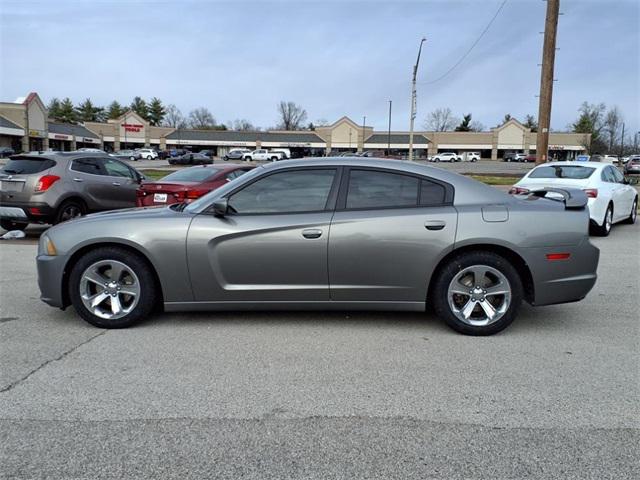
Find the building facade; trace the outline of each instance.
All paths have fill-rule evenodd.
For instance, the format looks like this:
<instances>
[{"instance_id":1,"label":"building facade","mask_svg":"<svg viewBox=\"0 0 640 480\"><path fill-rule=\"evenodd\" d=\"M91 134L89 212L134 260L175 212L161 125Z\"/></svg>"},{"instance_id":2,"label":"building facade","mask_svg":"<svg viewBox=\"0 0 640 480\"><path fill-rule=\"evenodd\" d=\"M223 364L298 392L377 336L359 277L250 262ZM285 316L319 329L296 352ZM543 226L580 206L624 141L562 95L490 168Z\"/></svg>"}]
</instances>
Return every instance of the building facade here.
<instances>
[{"instance_id":1,"label":"building facade","mask_svg":"<svg viewBox=\"0 0 640 480\"><path fill-rule=\"evenodd\" d=\"M289 148L295 156L312 155L317 156L371 150L381 150L398 155L406 155L409 149L409 133L405 131L375 131L372 127L359 125L347 117L342 117L331 125L318 127L313 131L246 131L181 129L153 126L133 111L128 111L120 117L103 122L87 122L77 125L60 123L48 119L47 110L37 93L30 93L22 102L0 103L0 146L11 146L15 151L54 150L68 151L83 147L96 147L111 151L145 147L154 147L161 150L176 148L188 149L192 151L210 150L220 157L233 148ZM419 131L414 133L413 145L416 158L422 158L444 152L479 152L483 158L496 160L511 152L535 153L537 134L516 120L512 119L502 125L485 132L435 132ZM549 158L571 159L585 152L590 140L590 134L562 133L550 133Z\"/></svg>"}]
</instances>

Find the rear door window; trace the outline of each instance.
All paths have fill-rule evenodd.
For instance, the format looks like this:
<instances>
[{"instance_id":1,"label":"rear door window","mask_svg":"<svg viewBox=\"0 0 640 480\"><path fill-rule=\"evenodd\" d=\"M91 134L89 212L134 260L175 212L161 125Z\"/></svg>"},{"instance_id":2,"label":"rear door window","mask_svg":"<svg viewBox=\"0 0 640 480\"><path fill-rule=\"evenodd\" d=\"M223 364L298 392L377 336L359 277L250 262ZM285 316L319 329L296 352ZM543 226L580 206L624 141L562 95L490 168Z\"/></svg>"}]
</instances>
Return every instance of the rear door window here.
<instances>
[{"instance_id":1,"label":"rear door window","mask_svg":"<svg viewBox=\"0 0 640 480\"><path fill-rule=\"evenodd\" d=\"M56 165L55 161L47 158L29 157L24 157L20 158L9 159L6 165L2 168L2 172L9 175L16 174L33 174L42 172Z\"/></svg>"},{"instance_id":2,"label":"rear door window","mask_svg":"<svg viewBox=\"0 0 640 480\"><path fill-rule=\"evenodd\" d=\"M356 169L350 171L346 202L346 209L373 209L377 208L410 207L417 206L419 185L419 178L395 173Z\"/></svg>"},{"instance_id":3,"label":"rear door window","mask_svg":"<svg viewBox=\"0 0 640 480\"><path fill-rule=\"evenodd\" d=\"M78 172L89 174L98 175L103 175L104 173L102 169L101 163L99 159L93 158L81 158L73 160L71 166L71 170Z\"/></svg>"}]
</instances>

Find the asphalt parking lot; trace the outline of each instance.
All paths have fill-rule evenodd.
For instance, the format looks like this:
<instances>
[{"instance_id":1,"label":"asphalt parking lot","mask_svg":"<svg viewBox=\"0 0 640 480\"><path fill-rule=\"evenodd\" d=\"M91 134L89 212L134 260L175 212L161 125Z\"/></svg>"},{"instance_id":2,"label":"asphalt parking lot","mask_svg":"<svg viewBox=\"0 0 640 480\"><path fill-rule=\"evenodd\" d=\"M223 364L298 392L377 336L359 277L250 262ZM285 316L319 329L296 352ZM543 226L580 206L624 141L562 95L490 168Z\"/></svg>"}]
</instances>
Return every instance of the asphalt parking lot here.
<instances>
[{"instance_id":1,"label":"asphalt parking lot","mask_svg":"<svg viewBox=\"0 0 640 480\"><path fill-rule=\"evenodd\" d=\"M610 237L591 239L602 250L598 283L586 299L578 303L538 308L525 307L517 321L501 334L487 338L464 337L449 330L431 314L401 313L216 313L159 315L133 329L105 331L87 325L71 310L54 310L39 301L34 262L36 230L27 240L0 242L0 445L0 478L424 478L636 478L640 440L638 323L640 248L640 225L614 227Z\"/></svg>"}]
</instances>

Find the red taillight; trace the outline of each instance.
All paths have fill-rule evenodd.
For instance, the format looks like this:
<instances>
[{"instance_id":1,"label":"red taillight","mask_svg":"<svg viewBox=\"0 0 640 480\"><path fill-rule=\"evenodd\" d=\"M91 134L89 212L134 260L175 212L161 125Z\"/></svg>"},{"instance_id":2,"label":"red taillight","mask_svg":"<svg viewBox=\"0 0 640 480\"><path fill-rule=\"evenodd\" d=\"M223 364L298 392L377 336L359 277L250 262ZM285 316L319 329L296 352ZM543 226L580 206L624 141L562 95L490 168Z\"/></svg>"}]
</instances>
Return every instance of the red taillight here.
<instances>
[{"instance_id":1,"label":"red taillight","mask_svg":"<svg viewBox=\"0 0 640 480\"><path fill-rule=\"evenodd\" d=\"M35 187L35 192L42 192L48 190L56 181L60 179L60 177L55 175L45 175L39 179Z\"/></svg>"},{"instance_id":2,"label":"red taillight","mask_svg":"<svg viewBox=\"0 0 640 480\"><path fill-rule=\"evenodd\" d=\"M585 189L582 191L584 191L588 198L597 198L598 194L598 190L596 189Z\"/></svg>"},{"instance_id":3,"label":"red taillight","mask_svg":"<svg viewBox=\"0 0 640 480\"><path fill-rule=\"evenodd\" d=\"M190 190L186 192L186 198L189 199L196 199L209 192L207 191L209 190Z\"/></svg>"},{"instance_id":4,"label":"red taillight","mask_svg":"<svg viewBox=\"0 0 640 480\"><path fill-rule=\"evenodd\" d=\"M520 187L513 186L509 191L508 193L518 195L525 194L529 193L529 189L524 188Z\"/></svg>"},{"instance_id":5,"label":"red taillight","mask_svg":"<svg viewBox=\"0 0 640 480\"><path fill-rule=\"evenodd\" d=\"M561 260L565 260L569 258L570 257L570 253L549 253L551 254L546 254L546 259L550 261Z\"/></svg>"},{"instance_id":6,"label":"red taillight","mask_svg":"<svg viewBox=\"0 0 640 480\"><path fill-rule=\"evenodd\" d=\"M32 207L28 209L32 215L43 215L43 212L39 209L41 208L36 207Z\"/></svg>"}]
</instances>

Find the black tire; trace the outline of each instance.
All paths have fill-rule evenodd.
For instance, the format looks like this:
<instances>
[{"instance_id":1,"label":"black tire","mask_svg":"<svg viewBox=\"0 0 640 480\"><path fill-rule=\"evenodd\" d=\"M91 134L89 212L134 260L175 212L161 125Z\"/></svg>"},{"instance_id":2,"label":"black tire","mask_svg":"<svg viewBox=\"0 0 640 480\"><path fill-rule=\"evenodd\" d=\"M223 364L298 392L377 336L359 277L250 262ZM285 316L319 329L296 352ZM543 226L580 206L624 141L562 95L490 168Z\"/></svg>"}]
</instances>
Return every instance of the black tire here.
<instances>
[{"instance_id":1,"label":"black tire","mask_svg":"<svg viewBox=\"0 0 640 480\"><path fill-rule=\"evenodd\" d=\"M80 201L76 200L66 200L59 206L56 212L53 222L54 224L58 224L84 215L86 214L86 208L84 204Z\"/></svg>"},{"instance_id":2,"label":"black tire","mask_svg":"<svg viewBox=\"0 0 640 480\"><path fill-rule=\"evenodd\" d=\"M596 236L605 237L609 235L612 227L612 222L607 222L608 216L613 217L613 205L609 204L606 211L603 219L602 224L591 223L591 233Z\"/></svg>"},{"instance_id":3,"label":"black tire","mask_svg":"<svg viewBox=\"0 0 640 480\"><path fill-rule=\"evenodd\" d=\"M28 224L28 223L23 222L19 222L9 219L3 219L1 220L0 221L0 225L3 229L8 231L17 230L23 231L27 228Z\"/></svg>"},{"instance_id":4,"label":"black tire","mask_svg":"<svg viewBox=\"0 0 640 480\"><path fill-rule=\"evenodd\" d=\"M271 156L271 161L274 162L278 161L279 157L273 156L272 158Z\"/></svg>"},{"instance_id":5,"label":"black tire","mask_svg":"<svg viewBox=\"0 0 640 480\"><path fill-rule=\"evenodd\" d=\"M126 328L140 322L146 318L153 312L158 298L155 278L151 268L143 258L127 250L117 247L103 247L88 252L79 259L72 268L69 279L69 297L74 308L83 319L96 327L110 329ZM123 317L116 319L107 319L96 315L86 308L81 298L80 285L82 276L86 269L95 263L104 260L113 260L123 263L135 273L140 283L140 297L136 306Z\"/></svg>"},{"instance_id":6,"label":"black tire","mask_svg":"<svg viewBox=\"0 0 640 480\"><path fill-rule=\"evenodd\" d=\"M636 197L632 203L632 208L629 217L625 219L623 223L628 224L635 224L637 216L638 201L638 197Z\"/></svg>"},{"instance_id":7,"label":"black tire","mask_svg":"<svg viewBox=\"0 0 640 480\"><path fill-rule=\"evenodd\" d=\"M223 157L223 161L226 161L224 162L228 161L228 157L226 155Z\"/></svg>"},{"instance_id":8,"label":"black tire","mask_svg":"<svg viewBox=\"0 0 640 480\"><path fill-rule=\"evenodd\" d=\"M501 331L512 323L516 317L523 298L523 290L522 281L516 268L505 258L495 253L483 251L473 251L462 253L448 261L438 272L431 289L432 297L431 302L437 315L450 327L458 332L466 335L479 336L492 335ZM481 326L470 325L457 318L449 304L448 297L449 286L455 276L463 270L476 265L489 266L503 275L508 281L511 288L511 301L506 310L498 320L487 325Z\"/></svg>"}]
</instances>

